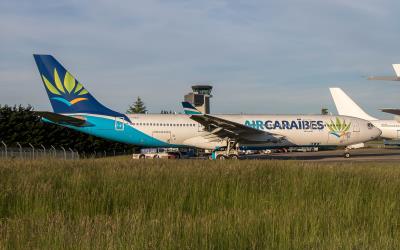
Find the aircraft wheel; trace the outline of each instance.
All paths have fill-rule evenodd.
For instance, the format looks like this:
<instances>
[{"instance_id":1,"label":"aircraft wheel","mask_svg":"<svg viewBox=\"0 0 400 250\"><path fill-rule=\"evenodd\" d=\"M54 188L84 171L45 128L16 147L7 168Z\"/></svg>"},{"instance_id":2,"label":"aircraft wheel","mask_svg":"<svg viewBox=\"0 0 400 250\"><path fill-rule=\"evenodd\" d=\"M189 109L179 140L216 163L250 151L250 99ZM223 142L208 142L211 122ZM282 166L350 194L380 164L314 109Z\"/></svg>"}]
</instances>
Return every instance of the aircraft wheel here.
<instances>
[{"instance_id":1,"label":"aircraft wheel","mask_svg":"<svg viewBox=\"0 0 400 250\"><path fill-rule=\"evenodd\" d=\"M236 154L233 154L229 155L230 160L231 159L238 160L239 158L240 157Z\"/></svg>"},{"instance_id":2,"label":"aircraft wheel","mask_svg":"<svg viewBox=\"0 0 400 250\"><path fill-rule=\"evenodd\" d=\"M221 160L225 160L226 158L226 156L224 155L218 155L216 158L216 159Z\"/></svg>"},{"instance_id":3,"label":"aircraft wheel","mask_svg":"<svg viewBox=\"0 0 400 250\"><path fill-rule=\"evenodd\" d=\"M145 155L141 154L139 157L139 159L145 159Z\"/></svg>"},{"instance_id":4,"label":"aircraft wheel","mask_svg":"<svg viewBox=\"0 0 400 250\"><path fill-rule=\"evenodd\" d=\"M345 158L350 158L351 156L349 152L345 152L344 155Z\"/></svg>"}]
</instances>

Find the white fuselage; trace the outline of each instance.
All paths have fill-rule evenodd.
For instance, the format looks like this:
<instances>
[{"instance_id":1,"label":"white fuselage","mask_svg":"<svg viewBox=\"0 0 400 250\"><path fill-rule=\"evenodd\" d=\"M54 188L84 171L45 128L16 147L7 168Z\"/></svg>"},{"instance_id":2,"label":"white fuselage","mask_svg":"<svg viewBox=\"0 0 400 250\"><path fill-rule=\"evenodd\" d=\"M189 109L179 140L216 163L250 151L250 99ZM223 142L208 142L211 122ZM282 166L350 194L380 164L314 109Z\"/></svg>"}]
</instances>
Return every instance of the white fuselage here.
<instances>
[{"instance_id":1,"label":"white fuselage","mask_svg":"<svg viewBox=\"0 0 400 250\"><path fill-rule=\"evenodd\" d=\"M381 134L380 130L373 126L367 121L358 118L343 116L311 115L213 115L216 117L242 124L277 135L281 136L282 140L276 140L266 134L249 136L240 142L240 146L245 147L264 147L307 146L345 146L372 140ZM191 119L189 115L183 115L135 114L133 115L127 115L131 121L131 123L126 122L125 126L129 126L147 135L165 143L177 146L185 146L202 148L207 149L213 149L217 147L226 145L226 140L221 138L213 137L202 125ZM340 124L336 124L337 120L348 125L348 129L340 128ZM327 126L332 123L336 125L337 131L333 131L331 126Z\"/></svg>"},{"instance_id":2,"label":"white fuselage","mask_svg":"<svg viewBox=\"0 0 400 250\"><path fill-rule=\"evenodd\" d=\"M400 126L400 122L393 120L380 120L368 114L356 103L340 88L330 88L331 94L339 115L343 115L348 116L355 117L369 121L378 128L382 131L381 137L388 139L399 139Z\"/></svg>"},{"instance_id":3,"label":"white fuselage","mask_svg":"<svg viewBox=\"0 0 400 250\"><path fill-rule=\"evenodd\" d=\"M400 139L400 122L396 120L370 120L371 123L382 131L381 137L387 139Z\"/></svg>"}]
</instances>

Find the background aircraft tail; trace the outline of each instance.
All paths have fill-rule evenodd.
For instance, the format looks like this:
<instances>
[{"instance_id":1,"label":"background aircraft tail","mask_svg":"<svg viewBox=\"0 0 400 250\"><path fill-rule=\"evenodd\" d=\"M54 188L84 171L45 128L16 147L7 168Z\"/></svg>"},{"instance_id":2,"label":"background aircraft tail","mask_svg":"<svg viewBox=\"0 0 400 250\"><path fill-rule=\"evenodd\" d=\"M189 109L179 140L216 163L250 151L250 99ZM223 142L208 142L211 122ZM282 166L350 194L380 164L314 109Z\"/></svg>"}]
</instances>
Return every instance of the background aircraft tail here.
<instances>
[{"instance_id":1,"label":"background aircraft tail","mask_svg":"<svg viewBox=\"0 0 400 250\"><path fill-rule=\"evenodd\" d=\"M339 115L351 116L371 121L372 120L377 120L377 119L369 115L350 98L341 88L330 88L330 91Z\"/></svg>"},{"instance_id":2,"label":"background aircraft tail","mask_svg":"<svg viewBox=\"0 0 400 250\"><path fill-rule=\"evenodd\" d=\"M400 64L392 64L392 65L397 77L400 77Z\"/></svg>"},{"instance_id":3,"label":"background aircraft tail","mask_svg":"<svg viewBox=\"0 0 400 250\"><path fill-rule=\"evenodd\" d=\"M51 55L33 55L38 68L39 72L52 106L55 113L86 113L97 114L120 117L125 116L106 107L100 103L87 91L82 84L78 81Z\"/></svg>"},{"instance_id":4,"label":"background aircraft tail","mask_svg":"<svg viewBox=\"0 0 400 250\"><path fill-rule=\"evenodd\" d=\"M182 104L184 111L185 114L190 115L203 114L195 108L191 103L187 102L182 102Z\"/></svg>"}]
</instances>

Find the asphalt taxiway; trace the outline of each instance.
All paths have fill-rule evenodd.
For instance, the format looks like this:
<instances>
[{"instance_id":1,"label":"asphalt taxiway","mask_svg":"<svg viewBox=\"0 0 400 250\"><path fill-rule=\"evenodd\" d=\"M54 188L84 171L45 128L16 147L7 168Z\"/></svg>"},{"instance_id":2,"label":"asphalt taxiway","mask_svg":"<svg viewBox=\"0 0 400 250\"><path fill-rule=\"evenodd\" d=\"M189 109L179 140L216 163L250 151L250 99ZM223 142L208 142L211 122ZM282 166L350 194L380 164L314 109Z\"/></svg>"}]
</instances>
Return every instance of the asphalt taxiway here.
<instances>
[{"instance_id":1,"label":"asphalt taxiway","mask_svg":"<svg viewBox=\"0 0 400 250\"><path fill-rule=\"evenodd\" d=\"M350 150L351 156L350 158L343 158L344 150L321 151L315 152L298 152L278 153L274 153L267 155L252 155L246 156L243 158L250 159L262 159L285 160L295 160L308 161L331 162L351 162L355 161L374 162L380 162L384 161L399 162L400 164L400 149L370 148L372 149L360 149Z\"/></svg>"}]
</instances>

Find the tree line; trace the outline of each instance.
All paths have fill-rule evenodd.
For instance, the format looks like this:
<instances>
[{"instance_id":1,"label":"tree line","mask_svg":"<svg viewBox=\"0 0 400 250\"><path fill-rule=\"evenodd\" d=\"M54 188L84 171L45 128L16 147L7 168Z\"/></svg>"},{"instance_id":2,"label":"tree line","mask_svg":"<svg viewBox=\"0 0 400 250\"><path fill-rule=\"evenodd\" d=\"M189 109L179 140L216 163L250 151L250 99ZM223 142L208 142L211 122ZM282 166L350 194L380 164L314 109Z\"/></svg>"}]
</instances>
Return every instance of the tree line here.
<instances>
[{"instance_id":1,"label":"tree line","mask_svg":"<svg viewBox=\"0 0 400 250\"><path fill-rule=\"evenodd\" d=\"M86 134L64 127L48 123L42 122L38 116L34 115L34 109L31 105L25 106L20 105L16 106L0 105L0 141L4 141L9 147L17 147L17 142L25 147L29 147L29 143L37 147L42 145L49 149L51 146L58 147L62 146L66 148L70 148L80 152L94 152L113 151L120 152L133 150L135 147L131 145L111 141ZM145 113L147 110L142 100L138 97L137 101L129 107L127 113Z\"/></svg>"}]
</instances>

